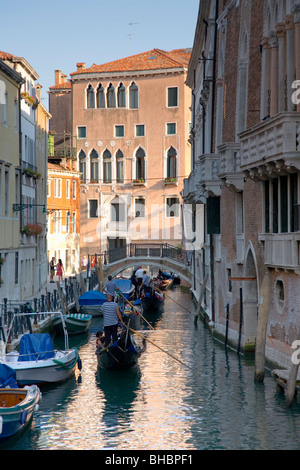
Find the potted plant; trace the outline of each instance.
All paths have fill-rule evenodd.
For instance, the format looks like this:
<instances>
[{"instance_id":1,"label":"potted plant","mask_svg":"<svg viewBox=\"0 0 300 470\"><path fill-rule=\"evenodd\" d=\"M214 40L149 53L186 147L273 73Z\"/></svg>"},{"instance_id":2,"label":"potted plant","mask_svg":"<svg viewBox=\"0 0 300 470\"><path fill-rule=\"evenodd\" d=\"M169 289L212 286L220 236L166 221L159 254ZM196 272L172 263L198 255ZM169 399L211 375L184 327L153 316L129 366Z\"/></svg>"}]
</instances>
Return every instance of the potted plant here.
<instances>
[{"instance_id":1,"label":"potted plant","mask_svg":"<svg viewBox=\"0 0 300 470\"><path fill-rule=\"evenodd\" d=\"M135 184L143 184L145 183L145 179L140 177L141 178L134 179L133 182Z\"/></svg>"},{"instance_id":2,"label":"potted plant","mask_svg":"<svg viewBox=\"0 0 300 470\"><path fill-rule=\"evenodd\" d=\"M0 267L3 266L4 262L5 262L5 258L2 258L0 255Z\"/></svg>"}]
</instances>

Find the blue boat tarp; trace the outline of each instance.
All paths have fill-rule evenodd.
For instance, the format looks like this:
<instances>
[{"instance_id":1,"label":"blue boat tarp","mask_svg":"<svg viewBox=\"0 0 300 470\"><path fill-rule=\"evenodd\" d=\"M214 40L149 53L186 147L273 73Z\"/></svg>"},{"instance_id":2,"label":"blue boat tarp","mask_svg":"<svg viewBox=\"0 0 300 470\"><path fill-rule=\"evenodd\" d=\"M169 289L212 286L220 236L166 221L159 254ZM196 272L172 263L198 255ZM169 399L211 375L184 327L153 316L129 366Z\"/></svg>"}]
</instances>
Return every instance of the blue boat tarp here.
<instances>
[{"instance_id":1,"label":"blue boat tarp","mask_svg":"<svg viewBox=\"0 0 300 470\"><path fill-rule=\"evenodd\" d=\"M53 358L54 356L54 349L51 337L47 332L43 334L27 334L23 335L20 341L19 352L19 356L18 361L32 361Z\"/></svg>"},{"instance_id":2,"label":"blue boat tarp","mask_svg":"<svg viewBox=\"0 0 300 470\"><path fill-rule=\"evenodd\" d=\"M130 279L115 279L115 281L119 290L123 293L128 293L132 291L133 285Z\"/></svg>"},{"instance_id":3,"label":"blue boat tarp","mask_svg":"<svg viewBox=\"0 0 300 470\"><path fill-rule=\"evenodd\" d=\"M0 364L0 388L5 388L8 386L11 388L18 388L18 386L16 380L16 373L14 369L5 364Z\"/></svg>"},{"instance_id":4,"label":"blue boat tarp","mask_svg":"<svg viewBox=\"0 0 300 470\"><path fill-rule=\"evenodd\" d=\"M106 295L101 292L92 290L92 291L85 292L82 296L80 296L78 300L80 305L102 305L105 301L106 303Z\"/></svg>"}]
</instances>

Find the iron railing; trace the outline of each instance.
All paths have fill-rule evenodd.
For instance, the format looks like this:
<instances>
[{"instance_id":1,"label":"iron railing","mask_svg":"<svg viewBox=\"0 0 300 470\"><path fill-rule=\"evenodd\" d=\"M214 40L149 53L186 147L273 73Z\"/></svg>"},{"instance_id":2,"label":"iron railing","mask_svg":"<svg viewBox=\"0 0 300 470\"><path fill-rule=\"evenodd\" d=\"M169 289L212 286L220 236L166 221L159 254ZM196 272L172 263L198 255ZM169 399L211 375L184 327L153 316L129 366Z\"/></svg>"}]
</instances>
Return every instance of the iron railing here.
<instances>
[{"instance_id":1,"label":"iron railing","mask_svg":"<svg viewBox=\"0 0 300 470\"><path fill-rule=\"evenodd\" d=\"M89 267L93 266L93 262L95 258L103 265L107 265L124 259L133 258L166 258L174 260L181 263L186 266L190 265L191 255L190 257L190 252L179 247L173 246L166 243L149 244L131 243L120 247L105 251L101 253L95 253L95 256L89 255Z\"/></svg>"}]
</instances>

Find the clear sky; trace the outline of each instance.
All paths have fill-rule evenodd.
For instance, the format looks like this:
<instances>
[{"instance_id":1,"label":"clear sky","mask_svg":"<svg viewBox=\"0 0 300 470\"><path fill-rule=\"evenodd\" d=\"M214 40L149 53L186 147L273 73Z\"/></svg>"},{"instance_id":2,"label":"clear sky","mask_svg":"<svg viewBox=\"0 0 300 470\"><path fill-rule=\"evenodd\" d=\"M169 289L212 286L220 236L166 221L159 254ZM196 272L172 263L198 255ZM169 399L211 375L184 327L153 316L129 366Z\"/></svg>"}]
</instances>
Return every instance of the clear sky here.
<instances>
[{"instance_id":1,"label":"clear sky","mask_svg":"<svg viewBox=\"0 0 300 470\"><path fill-rule=\"evenodd\" d=\"M49 1L33 0L26 2L19 0L0 0L0 50L25 58L39 75L38 81L42 86L42 102L48 109L48 88L54 84L54 70L59 69L67 75L76 71L76 62L85 62L87 67L93 64L102 64L156 48L166 50L193 47L194 36L200 0L53 0Z\"/></svg>"}]
</instances>

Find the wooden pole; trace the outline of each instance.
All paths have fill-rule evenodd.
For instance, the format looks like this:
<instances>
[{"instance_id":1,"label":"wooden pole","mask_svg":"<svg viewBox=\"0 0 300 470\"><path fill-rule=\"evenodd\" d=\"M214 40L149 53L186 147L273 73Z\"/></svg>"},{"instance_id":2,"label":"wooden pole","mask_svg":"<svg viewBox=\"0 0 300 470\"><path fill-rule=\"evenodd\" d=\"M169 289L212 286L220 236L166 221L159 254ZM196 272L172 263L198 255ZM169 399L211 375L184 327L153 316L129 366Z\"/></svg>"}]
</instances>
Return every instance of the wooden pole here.
<instances>
[{"instance_id":1,"label":"wooden pole","mask_svg":"<svg viewBox=\"0 0 300 470\"><path fill-rule=\"evenodd\" d=\"M238 348L237 352L240 353L241 345L242 326L243 320L243 295L242 286L240 289L240 315L239 330L238 347Z\"/></svg>"},{"instance_id":2,"label":"wooden pole","mask_svg":"<svg viewBox=\"0 0 300 470\"><path fill-rule=\"evenodd\" d=\"M285 394L285 403L286 407L291 407L293 403L295 397L296 385L297 376L299 367L299 363L292 363L291 369L290 370L289 377Z\"/></svg>"},{"instance_id":3,"label":"wooden pole","mask_svg":"<svg viewBox=\"0 0 300 470\"><path fill-rule=\"evenodd\" d=\"M60 283L61 282L57 281L57 287L61 301L62 305L63 312L66 316L68 313L68 307L67 307L65 295L63 293L61 288Z\"/></svg>"},{"instance_id":4,"label":"wooden pole","mask_svg":"<svg viewBox=\"0 0 300 470\"><path fill-rule=\"evenodd\" d=\"M73 285L73 292L75 301L76 311L78 312L80 311L80 307L78 297L77 286L76 277L73 277L72 281Z\"/></svg>"},{"instance_id":5,"label":"wooden pole","mask_svg":"<svg viewBox=\"0 0 300 470\"><path fill-rule=\"evenodd\" d=\"M227 304L226 307L226 325L225 342L225 347L227 347L228 338L228 334L229 318L229 304Z\"/></svg>"},{"instance_id":6,"label":"wooden pole","mask_svg":"<svg viewBox=\"0 0 300 470\"><path fill-rule=\"evenodd\" d=\"M81 271L79 275L80 285L81 295L85 293L86 291L86 286L84 281L83 274Z\"/></svg>"},{"instance_id":7,"label":"wooden pole","mask_svg":"<svg viewBox=\"0 0 300 470\"><path fill-rule=\"evenodd\" d=\"M255 357L255 370L254 381L258 383L263 383L265 374L265 350L267 330L268 318L270 304L271 294L271 284L268 271L264 277L261 287L260 291L261 299L258 310L258 317L256 338Z\"/></svg>"},{"instance_id":8,"label":"wooden pole","mask_svg":"<svg viewBox=\"0 0 300 470\"><path fill-rule=\"evenodd\" d=\"M96 258L97 260L97 264L99 268L100 278L102 283L102 287L104 288L105 282L104 283L104 278L102 269L102 265L101 258L99 258L99 260ZM96 253L95 256L96 257Z\"/></svg>"}]
</instances>

